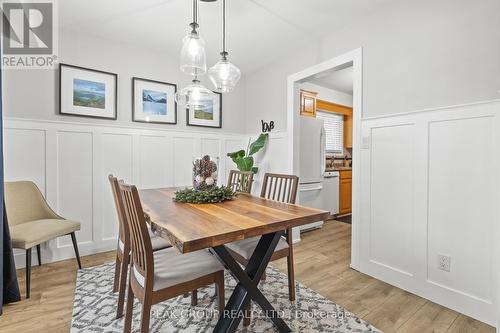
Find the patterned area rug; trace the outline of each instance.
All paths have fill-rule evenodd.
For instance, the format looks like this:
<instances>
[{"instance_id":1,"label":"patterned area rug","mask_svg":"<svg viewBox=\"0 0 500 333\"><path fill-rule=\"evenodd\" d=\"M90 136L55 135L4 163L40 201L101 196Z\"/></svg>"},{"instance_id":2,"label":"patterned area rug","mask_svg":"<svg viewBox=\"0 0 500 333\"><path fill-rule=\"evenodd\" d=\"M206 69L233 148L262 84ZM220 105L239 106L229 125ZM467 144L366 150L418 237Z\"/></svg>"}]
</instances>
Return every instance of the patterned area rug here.
<instances>
[{"instance_id":1,"label":"patterned area rug","mask_svg":"<svg viewBox=\"0 0 500 333\"><path fill-rule=\"evenodd\" d=\"M276 309L282 310L281 314L293 332L309 333L316 332L381 332L368 323L327 299L297 282L296 301L292 304L288 298L287 276L272 267L268 267L266 281L261 282L260 287L263 292ZM114 263L79 270L76 285L75 298L73 307L72 326L71 332L123 332L124 319L115 319L117 295L112 293L112 289L114 273ZM151 313L150 332L164 332L203 333L211 331L217 320L216 307L215 288L211 286L198 291L198 306L190 306L190 297L178 297L154 306ZM241 323L238 332L276 332L271 321L260 314L260 307L253 305L253 317L251 325L244 329ZM135 300L133 328L137 333L140 323L141 305ZM226 298L228 298L236 283L230 274L226 273Z\"/></svg>"}]
</instances>

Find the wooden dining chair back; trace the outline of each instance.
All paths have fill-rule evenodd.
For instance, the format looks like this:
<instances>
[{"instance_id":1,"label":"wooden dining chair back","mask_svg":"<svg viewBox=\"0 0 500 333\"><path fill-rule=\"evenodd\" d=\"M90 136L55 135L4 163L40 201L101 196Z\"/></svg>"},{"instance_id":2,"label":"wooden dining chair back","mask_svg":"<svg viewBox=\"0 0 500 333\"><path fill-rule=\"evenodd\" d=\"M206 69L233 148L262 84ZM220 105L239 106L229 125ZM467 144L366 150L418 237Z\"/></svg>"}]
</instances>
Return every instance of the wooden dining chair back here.
<instances>
[{"instance_id":1,"label":"wooden dining chair back","mask_svg":"<svg viewBox=\"0 0 500 333\"><path fill-rule=\"evenodd\" d=\"M123 252L125 245L130 251L130 237L129 233L128 226L125 219L126 219L124 206L119 187L118 179L111 174L108 177L111 186L113 198L117 214L119 226L119 241L121 244L119 247L121 252Z\"/></svg>"},{"instance_id":2,"label":"wooden dining chair back","mask_svg":"<svg viewBox=\"0 0 500 333\"><path fill-rule=\"evenodd\" d=\"M261 197L272 200L291 204L295 204L296 200L299 178L294 175L279 174L267 173L264 176L263 183L261 191Z\"/></svg>"},{"instance_id":3,"label":"wooden dining chair back","mask_svg":"<svg viewBox=\"0 0 500 333\"><path fill-rule=\"evenodd\" d=\"M234 191L244 193L251 193L253 182L253 177L254 173L251 171L247 171L231 170L229 174L227 187L231 188Z\"/></svg>"},{"instance_id":4,"label":"wooden dining chair back","mask_svg":"<svg viewBox=\"0 0 500 333\"><path fill-rule=\"evenodd\" d=\"M147 287L152 286L154 272L153 255L153 251L147 225L137 189L134 185L130 185L120 182L119 185L120 191L122 198L130 235L130 241L132 252L132 257L133 269L139 273L144 278L145 284L145 289L150 289Z\"/></svg>"}]
</instances>

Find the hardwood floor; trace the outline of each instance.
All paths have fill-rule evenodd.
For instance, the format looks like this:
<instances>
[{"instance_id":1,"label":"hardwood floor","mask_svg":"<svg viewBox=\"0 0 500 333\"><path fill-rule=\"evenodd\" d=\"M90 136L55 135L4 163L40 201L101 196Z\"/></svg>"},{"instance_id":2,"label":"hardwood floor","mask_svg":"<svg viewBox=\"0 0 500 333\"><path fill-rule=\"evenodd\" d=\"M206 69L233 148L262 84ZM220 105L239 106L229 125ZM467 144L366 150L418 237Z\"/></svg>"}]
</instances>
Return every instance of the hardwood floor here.
<instances>
[{"instance_id":1,"label":"hardwood floor","mask_svg":"<svg viewBox=\"0 0 500 333\"><path fill-rule=\"evenodd\" d=\"M369 322L386 333L394 332L401 333L422 333L426 332L471 333L496 332L493 327L426 300L422 298L353 270L349 268L350 258L350 249L351 225L335 221L327 221L321 229L302 234L302 241L296 245L294 250L296 273L296 279L317 292L328 298ZM273 265L286 273L286 260L273 261Z\"/></svg>"},{"instance_id":2,"label":"hardwood floor","mask_svg":"<svg viewBox=\"0 0 500 333\"><path fill-rule=\"evenodd\" d=\"M421 333L425 332L472 333L495 332L494 328L363 274L349 268L350 256L350 240L351 226L344 223L331 221L326 223L322 229L303 234L303 240L295 246L296 278L302 283L368 321L386 333L393 332L403 333L414 332ZM4 313L0 318L0 332L5 333L52 332L69 332L70 328L77 264L74 259L33 267L31 299L4 306ZM82 258L83 267L90 267L114 260L114 252L108 252ZM273 261L273 265L286 273L286 260ZM24 298L24 269L18 271L20 287Z\"/></svg>"}]
</instances>

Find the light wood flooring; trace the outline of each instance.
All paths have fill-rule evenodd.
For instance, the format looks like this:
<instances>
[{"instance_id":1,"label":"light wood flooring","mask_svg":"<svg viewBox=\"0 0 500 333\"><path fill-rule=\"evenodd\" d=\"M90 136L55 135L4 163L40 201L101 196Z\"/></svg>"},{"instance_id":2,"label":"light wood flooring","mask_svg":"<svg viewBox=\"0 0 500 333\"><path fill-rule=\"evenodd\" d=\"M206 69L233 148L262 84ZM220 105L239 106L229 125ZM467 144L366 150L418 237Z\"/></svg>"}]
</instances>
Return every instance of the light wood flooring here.
<instances>
[{"instance_id":1,"label":"light wood flooring","mask_svg":"<svg viewBox=\"0 0 500 333\"><path fill-rule=\"evenodd\" d=\"M303 234L302 241L295 246L296 278L302 283L368 321L385 332L447 332L451 333L462 332L495 332L494 328L380 281L357 272L349 268L350 256L350 225L331 221L326 223L322 229ZM7 333L52 332L69 332L70 328L77 265L75 260L68 260L33 268L31 299L4 306L4 313L0 318L0 332ZM109 252L81 258L84 267L90 267L114 260L114 252ZM24 297L24 270L19 270L18 275L22 294ZM273 262L274 266L286 272L286 260Z\"/></svg>"}]
</instances>

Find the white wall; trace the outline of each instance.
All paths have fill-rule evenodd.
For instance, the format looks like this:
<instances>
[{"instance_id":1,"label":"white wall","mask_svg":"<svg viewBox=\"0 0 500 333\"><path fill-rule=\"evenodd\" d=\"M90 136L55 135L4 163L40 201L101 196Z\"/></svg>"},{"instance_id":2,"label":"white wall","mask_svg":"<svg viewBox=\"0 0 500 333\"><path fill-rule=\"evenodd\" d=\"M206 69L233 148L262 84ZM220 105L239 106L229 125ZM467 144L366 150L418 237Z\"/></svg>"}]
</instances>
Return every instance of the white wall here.
<instances>
[{"instance_id":1,"label":"white wall","mask_svg":"<svg viewBox=\"0 0 500 333\"><path fill-rule=\"evenodd\" d=\"M362 135L369 143L361 152L361 215L358 221L360 233L360 269L365 273L495 326L497 318L497 276L499 258L497 241L499 237L500 143L500 101L368 119L362 121ZM438 269L438 254L451 255L451 271L447 272Z\"/></svg>"},{"instance_id":2,"label":"white wall","mask_svg":"<svg viewBox=\"0 0 500 333\"><path fill-rule=\"evenodd\" d=\"M451 105L498 98L500 85L500 1L494 0L469 1L465 0L426 0L420 1L403 0L395 1L340 31L332 31L331 36L323 40L319 49L315 43L297 45L297 49L288 53L282 58L247 76L246 90L247 94L247 132L258 131L257 122L261 119L275 120L277 129L286 129L286 82L287 76L325 60L358 48L363 47L363 117L404 112L427 108Z\"/></svg>"},{"instance_id":3,"label":"white wall","mask_svg":"<svg viewBox=\"0 0 500 333\"><path fill-rule=\"evenodd\" d=\"M96 123L108 125L120 125L145 126L144 124L132 122L132 76L162 81L177 84L178 91L189 83L189 77L179 72L179 59L173 59L164 54L131 45L122 44L92 36L84 35L70 31L62 30L59 35L59 62L112 72L118 74L118 117L117 121L58 115L59 102L58 79L58 70L3 70L3 108L4 116L29 119L58 120L68 122L83 123ZM242 119L245 113L245 81L243 77L234 92L223 95L223 121L222 128L214 131L229 133L241 133ZM186 129L198 132L207 132L215 130L198 127L192 127L186 126L186 110L178 106L177 111L178 125L160 124L147 124L147 128L158 128L167 130ZM211 83L204 81L205 86L210 87Z\"/></svg>"},{"instance_id":4,"label":"white wall","mask_svg":"<svg viewBox=\"0 0 500 333\"><path fill-rule=\"evenodd\" d=\"M232 161L225 154L246 147L247 137L243 135L223 134L214 131L196 133L188 131L158 129L152 130L148 127L115 126L54 121L31 121L18 118L7 118L4 123L5 175L6 181L24 180L34 180L52 207L64 217L81 222L81 230L76 234L81 254L85 255L115 249L117 239L117 220L110 187L107 176L111 173L141 188L181 186L188 186L191 182L191 169L192 157L207 154L220 158L220 183L225 184L228 170L234 167ZM60 260L74 256L69 237L63 237L55 241L47 242L42 248L44 262ZM16 252L15 258L18 267L24 267L24 252Z\"/></svg>"},{"instance_id":5,"label":"white wall","mask_svg":"<svg viewBox=\"0 0 500 333\"><path fill-rule=\"evenodd\" d=\"M306 83L299 84L299 88L302 89L307 90L318 93L317 97L318 99L337 104L346 106L351 107L353 106L353 96L336 90L327 88L314 84L308 82L304 82Z\"/></svg>"}]
</instances>

